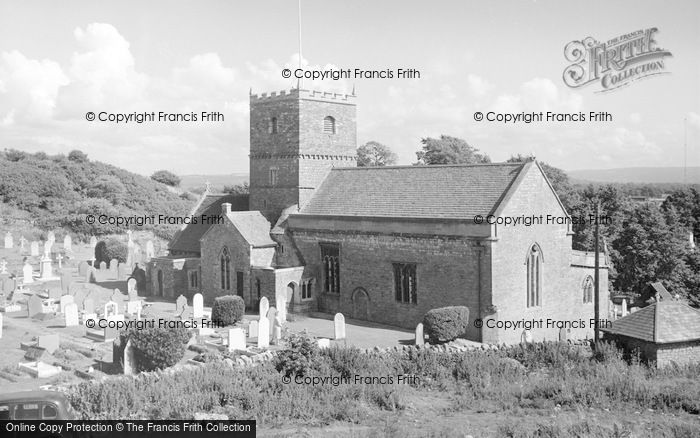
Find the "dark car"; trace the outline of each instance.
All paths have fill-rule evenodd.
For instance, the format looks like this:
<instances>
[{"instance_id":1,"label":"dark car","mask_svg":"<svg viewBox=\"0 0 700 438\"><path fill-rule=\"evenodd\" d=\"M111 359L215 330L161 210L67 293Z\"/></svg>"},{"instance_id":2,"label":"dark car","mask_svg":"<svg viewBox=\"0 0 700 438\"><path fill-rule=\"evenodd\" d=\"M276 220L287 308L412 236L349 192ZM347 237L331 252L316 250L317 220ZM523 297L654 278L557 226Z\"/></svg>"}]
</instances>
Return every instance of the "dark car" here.
<instances>
[{"instance_id":1,"label":"dark car","mask_svg":"<svg viewBox=\"0 0 700 438\"><path fill-rule=\"evenodd\" d=\"M70 405L69 401L63 393L55 391L26 391L4 394L0 394L0 420L66 420L75 419L75 414Z\"/></svg>"}]
</instances>

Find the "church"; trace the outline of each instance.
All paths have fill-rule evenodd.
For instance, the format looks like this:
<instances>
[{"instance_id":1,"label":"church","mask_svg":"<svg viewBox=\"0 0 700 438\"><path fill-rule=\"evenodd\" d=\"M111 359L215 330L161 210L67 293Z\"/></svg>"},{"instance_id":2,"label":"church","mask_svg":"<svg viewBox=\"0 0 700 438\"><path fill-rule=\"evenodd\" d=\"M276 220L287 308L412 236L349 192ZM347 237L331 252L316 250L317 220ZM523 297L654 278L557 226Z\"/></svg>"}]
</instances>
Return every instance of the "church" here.
<instances>
[{"instance_id":1,"label":"church","mask_svg":"<svg viewBox=\"0 0 700 438\"><path fill-rule=\"evenodd\" d=\"M572 250L572 225L563 222L505 225L492 219L498 217L544 216L569 217L537 161L468 165L356 167L356 96L298 89L250 96L250 195L213 194L208 187L190 214L221 215L223 220L215 225L193 224L185 226L171 239L168 256L153 258L147 265L149 294L172 298L202 293L209 304L218 296L234 294L243 297L247 308L254 311L263 295L284 315L309 312L342 313L349 318L414 329L429 309L453 305L468 306L470 313L469 340L491 343L519 343L524 329L517 322L545 320L545 324L531 326L533 340L592 338L594 254ZM600 281L602 318L608 317L608 270L601 254ZM564 328L549 321L574 322Z\"/></svg>"}]
</instances>

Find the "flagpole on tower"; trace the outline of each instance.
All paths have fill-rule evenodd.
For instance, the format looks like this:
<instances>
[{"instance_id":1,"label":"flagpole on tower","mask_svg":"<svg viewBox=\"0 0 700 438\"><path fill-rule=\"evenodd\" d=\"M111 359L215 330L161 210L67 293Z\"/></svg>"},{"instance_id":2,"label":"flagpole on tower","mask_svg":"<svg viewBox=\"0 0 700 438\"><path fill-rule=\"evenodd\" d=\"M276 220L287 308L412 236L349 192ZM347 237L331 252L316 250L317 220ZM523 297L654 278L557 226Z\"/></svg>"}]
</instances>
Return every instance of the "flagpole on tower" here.
<instances>
[{"instance_id":1,"label":"flagpole on tower","mask_svg":"<svg viewBox=\"0 0 700 438\"><path fill-rule=\"evenodd\" d=\"M302 67L302 41L301 30L302 26L301 21L301 0L298 0L298 36L299 58L299 69L303 68ZM297 89L301 89L301 78L298 78L297 83Z\"/></svg>"}]
</instances>

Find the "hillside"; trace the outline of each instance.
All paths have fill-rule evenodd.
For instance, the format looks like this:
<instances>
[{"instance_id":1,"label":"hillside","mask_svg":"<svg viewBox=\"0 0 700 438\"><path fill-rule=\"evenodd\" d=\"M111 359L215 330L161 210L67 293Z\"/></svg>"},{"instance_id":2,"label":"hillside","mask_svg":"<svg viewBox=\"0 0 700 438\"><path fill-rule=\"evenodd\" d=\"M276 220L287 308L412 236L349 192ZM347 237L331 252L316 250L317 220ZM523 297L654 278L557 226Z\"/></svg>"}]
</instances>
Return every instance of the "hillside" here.
<instances>
[{"instance_id":1,"label":"hillside","mask_svg":"<svg viewBox=\"0 0 700 438\"><path fill-rule=\"evenodd\" d=\"M684 169L681 167L636 167L634 168L592 169L567 171L567 174L573 179L578 180L600 182L643 183L684 183ZM687 172L687 183L692 184L700 184L700 167L688 167Z\"/></svg>"},{"instance_id":2,"label":"hillside","mask_svg":"<svg viewBox=\"0 0 700 438\"><path fill-rule=\"evenodd\" d=\"M5 150L0 155L0 207L5 228L11 228L18 222L43 230L63 228L71 231L78 237L84 238L91 235L101 235L126 232L126 228L122 226L96 223L92 226L86 222L87 215L112 217L147 216L153 215L186 216L195 201L191 199L183 199L163 184L108 164L89 160L86 154L74 150L67 157L63 155L49 156L43 153L31 154L13 150ZM168 239L178 226L148 225L135 230L150 230L160 237Z\"/></svg>"}]
</instances>

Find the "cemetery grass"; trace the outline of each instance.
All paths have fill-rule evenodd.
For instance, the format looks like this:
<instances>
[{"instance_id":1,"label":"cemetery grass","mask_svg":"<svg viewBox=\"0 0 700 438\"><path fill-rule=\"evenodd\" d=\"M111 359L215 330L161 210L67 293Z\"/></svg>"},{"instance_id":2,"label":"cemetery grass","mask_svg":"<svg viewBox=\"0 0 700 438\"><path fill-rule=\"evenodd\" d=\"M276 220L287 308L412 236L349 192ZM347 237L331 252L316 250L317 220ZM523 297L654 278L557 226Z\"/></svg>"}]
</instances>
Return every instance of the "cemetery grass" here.
<instances>
[{"instance_id":1,"label":"cemetery grass","mask_svg":"<svg viewBox=\"0 0 700 438\"><path fill-rule=\"evenodd\" d=\"M302 433L312 436L452 436L470 433L476 436L639 436L697 436L700 429L700 365L676 367L658 370L637 362L628 363L612 348L593 356L587 348L554 343L454 353L414 349L378 352L365 352L353 347L336 346L320 351L302 344L269 363L247 368L233 367L219 361L196 367L83 383L72 388L69 398L83 418L99 419L120 418L128 419L193 418L196 413L218 413L233 419L257 419L261 436L295 436ZM293 383L295 375L347 377L351 383L317 385ZM367 384L354 382L354 375L369 377L394 376L394 384ZM396 384L398 374L413 374L421 379L414 384ZM292 377L292 383L285 383L283 376Z\"/></svg>"}]
</instances>

